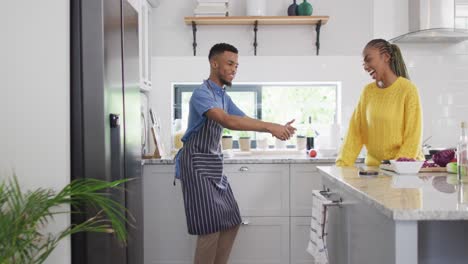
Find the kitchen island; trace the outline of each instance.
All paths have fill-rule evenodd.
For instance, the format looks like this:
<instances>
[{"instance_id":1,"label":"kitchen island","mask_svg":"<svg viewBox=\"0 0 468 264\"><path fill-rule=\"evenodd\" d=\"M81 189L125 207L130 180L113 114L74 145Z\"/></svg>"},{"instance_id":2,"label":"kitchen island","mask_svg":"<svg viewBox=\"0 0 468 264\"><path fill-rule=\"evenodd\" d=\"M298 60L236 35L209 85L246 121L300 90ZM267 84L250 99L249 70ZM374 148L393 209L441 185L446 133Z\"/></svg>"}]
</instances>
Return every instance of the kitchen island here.
<instances>
[{"instance_id":1,"label":"kitchen island","mask_svg":"<svg viewBox=\"0 0 468 264\"><path fill-rule=\"evenodd\" d=\"M322 177L323 188L329 193L328 198L341 202L340 206L329 207L328 214L328 235L327 240L331 264L393 263L402 264L468 263L468 184L457 181L456 175L444 173L429 173L410 175L401 175L381 170L378 176L359 176L357 167L351 167L319 166L318 169Z\"/></svg>"}]
</instances>

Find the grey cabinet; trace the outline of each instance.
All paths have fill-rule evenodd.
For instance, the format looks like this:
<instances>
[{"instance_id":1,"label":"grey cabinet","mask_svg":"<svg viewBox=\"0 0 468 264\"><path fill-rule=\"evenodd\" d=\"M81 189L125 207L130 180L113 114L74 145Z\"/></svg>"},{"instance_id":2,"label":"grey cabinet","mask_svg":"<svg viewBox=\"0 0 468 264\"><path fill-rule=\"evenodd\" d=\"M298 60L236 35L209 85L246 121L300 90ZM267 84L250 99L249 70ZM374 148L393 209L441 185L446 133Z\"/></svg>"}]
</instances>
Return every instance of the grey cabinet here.
<instances>
[{"instance_id":1,"label":"grey cabinet","mask_svg":"<svg viewBox=\"0 0 468 264\"><path fill-rule=\"evenodd\" d=\"M310 264L314 263L312 257L306 250L310 236L309 234L310 230L310 225L311 221L310 217L290 217L290 240L291 238L290 247L290 264Z\"/></svg>"},{"instance_id":2,"label":"grey cabinet","mask_svg":"<svg viewBox=\"0 0 468 264\"><path fill-rule=\"evenodd\" d=\"M181 189L180 184L173 186L174 174L174 165L160 165L156 166L144 166L143 182L144 202L144 264L192 264L194 251L196 243L196 237L188 234L187 229Z\"/></svg>"},{"instance_id":3,"label":"grey cabinet","mask_svg":"<svg viewBox=\"0 0 468 264\"><path fill-rule=\"evenodd\" d=\"M319 173L315 164L290 164L290 195L291 199L290 214L290 229L291 239L290 252L291 256L290 261L291 264L306 264L314 263L312 257L306 250L308 244L312 211L312 190L317 189L322 189L321 176Z\"/></svg>"},{"instance_id":4,"label":"grey cabinet","mask_svg":"<svg viewBox=\"0 0 468 264\"><path fill-rule=\"evenodd\" d=\"M289 216L289 164L229 164L225 166L225 173L228 177L240 209L242 216Z\"/></svg>"},{"instance_id":5,"label":"grey cabinet","mask_svg":"<svg viewBox=\"0 0 468 264\"><path fill-rule=\"evenodd\" d=\"M311 216L312 203L311 194L312 189L322 189L321 176L318 171L316 165L312 164L290 164L290 193L291 199L290 216Z\"/></svg>"},{"instance_id":6,"label":"grey cabinet","mask_svg":"<svg viewBox=\"0 0 468 264\"><path fill-rule=\"evenodd\" d=\"M240 208L243 223L240 228L231 255L230 264L237 264L276 263L281 264L296 263L313 263L311 257L305 250L308 242L311 211L311 190L323 188L315 164L284 164L225 164L225 170ZM188 235L187 230L180 183L173 187L174 173L174 165L146 165L144 169L144 202L145 264L179 264L192 263L196 240L196 236Z\"/></svg>"},{"instance_id":7,"label":"grey cabinet","mask_svg":"<svg viewBox=\"0 0 468 264\"><path fill-rule=\"evenodd\" d=\"M243 223L240 228L232 250L229 263L232 264L280 264L289 263L289 217L249 217L243 216Z\"/></svg>"},{"instance_id":8,"label":"grey cabinet","mask_svg":"<svg viewBox=\"0 0 468 264\"><path fill-rule=\"evenodd\" d=\"M152 5L146 0L140 0L139 21L139 47L140 55L139 53L140 61L140 89L143 91L151 91L152 84L151 75L151 62L152 58L151 51L151 34L152 30L151 27Z\"/></svg>"}]
</instances>

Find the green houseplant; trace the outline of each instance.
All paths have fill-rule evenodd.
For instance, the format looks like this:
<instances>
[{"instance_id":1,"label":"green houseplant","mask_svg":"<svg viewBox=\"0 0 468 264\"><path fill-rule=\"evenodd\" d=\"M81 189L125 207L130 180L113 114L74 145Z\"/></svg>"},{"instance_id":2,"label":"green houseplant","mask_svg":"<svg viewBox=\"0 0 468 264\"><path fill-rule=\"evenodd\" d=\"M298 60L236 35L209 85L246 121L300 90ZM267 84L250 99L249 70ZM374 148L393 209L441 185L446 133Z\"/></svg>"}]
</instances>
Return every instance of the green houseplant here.
<instances>
[{"instance_id":1,"label":"green houseplant","mask_svg":"<svg viewBox=\"0 0 468 264\"><path fill-rule=\"evenodd\" d=\"M125 227L127 220L125 216L126 209L110 198L105 190L114 189L122 189L118 186L127 181L127 179L109 182L93 179L83 179L73 181L58 192L51 189L38 188L30 191L22 191L16 177L14 175L11 180L6 180L0 183L0 264L42 264L63 238L79 232L90 232L113 233L121 243L126 243L127 234ZM72 210L63 210L63 205L70 205L74 208L81 208L85 206L96 209L97 213L80 224L72 225L55 234L45 233L44 229L47 225L56 215L65 213L78 214L83 212Z\"/></svg>"}]
</instances>

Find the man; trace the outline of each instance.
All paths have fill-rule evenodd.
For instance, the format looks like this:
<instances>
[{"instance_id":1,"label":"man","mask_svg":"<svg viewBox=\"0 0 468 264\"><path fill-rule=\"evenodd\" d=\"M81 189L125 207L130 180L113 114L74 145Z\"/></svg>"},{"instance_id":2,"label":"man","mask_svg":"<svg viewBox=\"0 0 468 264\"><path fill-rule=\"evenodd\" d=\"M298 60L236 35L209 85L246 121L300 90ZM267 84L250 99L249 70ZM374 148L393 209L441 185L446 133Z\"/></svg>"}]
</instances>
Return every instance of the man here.
<instances>
[{"instance_id":1,"label":"man","mask_svg":"<svg viewBox=\"0 0 468 264\"><path fill-rule=\"evenodd\" d=\"M284 125L266 122L247 117L232 101L225 91L226 86L231 86L238 67L238 50L230 44L221 43L213 46L209 52L210 76L199 88L195 89L190 100L188 128L182 140L185 144L176 157L176 176L181 179L188 232L193 235L198 235L194 264L226 264L241 221L238 206L226 177L223 173L223 159L220 142L223 127L233 130L241 130L267 132L282 140L287 140L294 134L295 128L291 126L293 120Z\"/></svg>"}]
</instances>

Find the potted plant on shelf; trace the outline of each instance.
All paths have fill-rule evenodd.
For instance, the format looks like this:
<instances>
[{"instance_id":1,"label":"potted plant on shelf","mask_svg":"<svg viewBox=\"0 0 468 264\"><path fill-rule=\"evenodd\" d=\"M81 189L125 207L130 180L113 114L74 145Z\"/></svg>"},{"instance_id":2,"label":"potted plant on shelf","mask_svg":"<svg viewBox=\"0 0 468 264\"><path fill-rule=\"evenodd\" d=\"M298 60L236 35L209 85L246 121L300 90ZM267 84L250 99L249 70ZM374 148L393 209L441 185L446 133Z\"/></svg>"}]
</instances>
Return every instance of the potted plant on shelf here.
<instances>
[{"instance_id":1,"label":"potted plant on shelf","mask_svg":"<svg viewBox=\"0 0 468 264\"><path fill-rule=\"evenodd\" d=\"M247 131L240 131L239 134L239 147L240 151L250 151L251 142L251 138L249 132Z\"/></svg>"},{"instance_id":2,"label":"potted plant on shelf","mask_svg":"<svg viewBox=\"0 0 468 264\"><path fill-rule=\"evenodd\" d=\"M232 149L233 142L232 139L231 130L224 128L223 130L222 141L221 139L222 148L223 150Z\"/></svg>"},{"instance_id":3,"label":"potted plant on shelf","mask_svg":"<svg viewBox=\"0 0 468 264\"><path fill-rule=\"evenodd\" d=\"M126 209L118 203L111 199L105 191L109 189L122 189L118 186L127 181L127 179L109 182L93 179L83 179L73 181L58 192L51 189L39 188L27 191L21 189L16 176L9 180L4 180L0 185L0 264L18 263L23 264L40 264L44 262L62 239L79 232L113 233L121 243L126 244L127 235L125 226L128 222L125 215ZM78 224L71 225L56 234L46 233L45 228L49 222L54 220L54 216L61 214L77 214L82 213L74 209L83 206L89 206L97 211L95 215ZM67 209L63 210L64 205L73 206L73 211Z\"/></svg>"}]
</instances>

